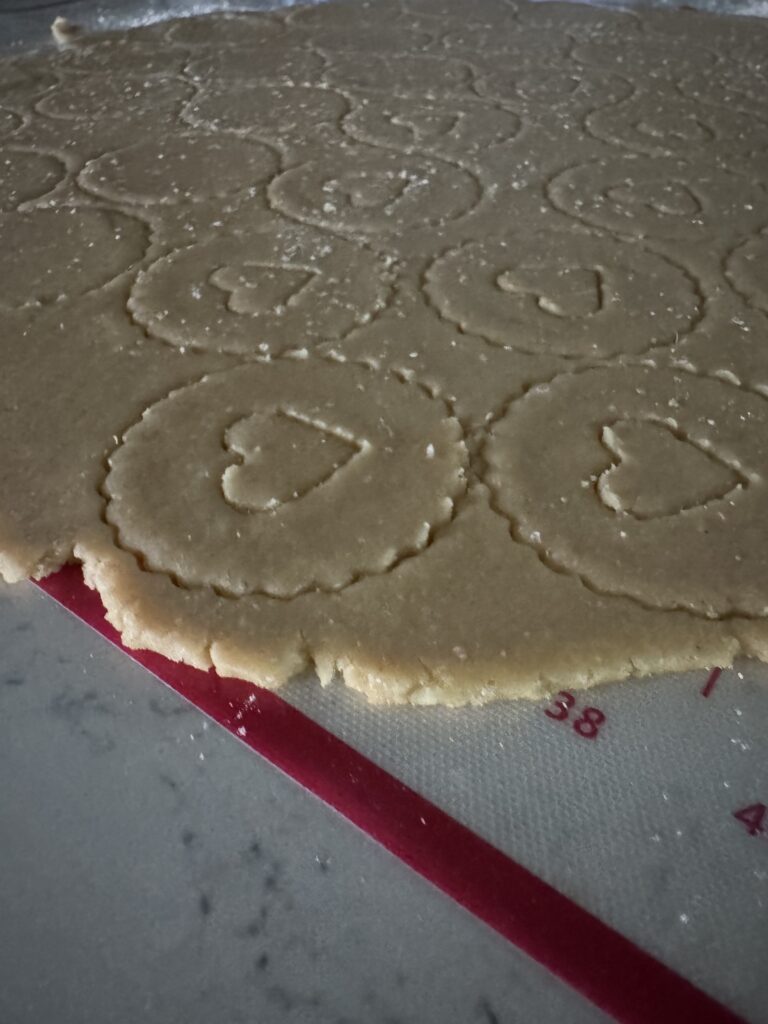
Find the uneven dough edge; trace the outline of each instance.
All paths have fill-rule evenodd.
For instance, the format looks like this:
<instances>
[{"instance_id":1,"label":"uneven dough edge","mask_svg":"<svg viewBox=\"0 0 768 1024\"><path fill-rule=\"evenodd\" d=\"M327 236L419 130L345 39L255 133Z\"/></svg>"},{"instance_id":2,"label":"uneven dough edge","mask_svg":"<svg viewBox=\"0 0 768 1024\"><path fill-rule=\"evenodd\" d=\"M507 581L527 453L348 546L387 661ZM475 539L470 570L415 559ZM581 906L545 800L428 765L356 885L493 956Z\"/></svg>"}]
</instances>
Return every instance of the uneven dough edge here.
<instances>
[{"instance_id":1,"label":"uneven dough edge","mask_svg":"<svg viewBox=\"0 0 768 1024\"><path fill-rule=\"evenodd\" d=\"M40 580L62 568L72 557L71 547L65 543L46 545L23 538L20 530L6 518L0 521L0 579L9 584L19 583L28 580Z\"/></svg>"},{"instance_id":2,"label":"uneven dough edge","mask_svg":"<svg viewBox=\"0 0 768 1024\"><path fill-rule=\"evenodd\" d=\"M460 662L454 672L439 667L416 655L410 660L397 661L385 652L358 647L353 656L347 644L309 639L299 626L282 627L269 623L264 630L243 632L226 625L204 610L204 594L178 587L165 576L138 569L134 556L115 547L106 532L76 544L73 557L81 563L86 584L98 592L106 610L107 621L120 632L122 643L130 649L150 651L205 672L214 670L222 677L237 678L274 691L295 677L314 671L324 687L337 678L375 705L408 705L479 706L507 698L542 699L561 689L580 690L629 678L730 666L739 655L768 657L768 623L721 623L692 620L703 625L683 645L673 633L654 637L652 620L643 653L603 656L580 674L567 665L542 665L542 672L531 672L513 659L474 659ZM197 628L205 615L206 629Z\"/></svg>"}]
</instances>

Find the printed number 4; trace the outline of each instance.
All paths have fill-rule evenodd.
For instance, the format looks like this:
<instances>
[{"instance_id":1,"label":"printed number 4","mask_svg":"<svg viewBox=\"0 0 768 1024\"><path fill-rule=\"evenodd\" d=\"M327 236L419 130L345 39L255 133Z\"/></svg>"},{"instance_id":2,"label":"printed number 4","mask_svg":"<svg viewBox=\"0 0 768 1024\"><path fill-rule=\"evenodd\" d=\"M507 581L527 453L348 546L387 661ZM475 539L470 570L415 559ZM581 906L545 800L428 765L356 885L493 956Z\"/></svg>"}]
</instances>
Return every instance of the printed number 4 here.
<instances>
[{"instance_id":1,"label":"printed number 4","mask_svg":"<svg viewBox=\"0 0 768 1024\"><path fill-rule=\"evenodd\" d=\"M763 833L765 829L766 817L768 813L768 807L762 803L756 803L733 812L733 816L744 825L750 835L755 836Z\"/></svg>"},{"instance_id":2,"label":"printed number 4","mask_svg":"<svg viewBox=\"0 0 768 1024\"><path fill-rule=\"evenodd\" d=\"M605 722L606 715L596 707L585 707L578 718L573 721L573 728L581 737L589 739L596 739L601 725ZM544 713L553 720L564 721L569 719L570 713L576 704L576 698L571 692L561 691L552 700L552 708L545 709Z\"/></svg>"}]
</instances>

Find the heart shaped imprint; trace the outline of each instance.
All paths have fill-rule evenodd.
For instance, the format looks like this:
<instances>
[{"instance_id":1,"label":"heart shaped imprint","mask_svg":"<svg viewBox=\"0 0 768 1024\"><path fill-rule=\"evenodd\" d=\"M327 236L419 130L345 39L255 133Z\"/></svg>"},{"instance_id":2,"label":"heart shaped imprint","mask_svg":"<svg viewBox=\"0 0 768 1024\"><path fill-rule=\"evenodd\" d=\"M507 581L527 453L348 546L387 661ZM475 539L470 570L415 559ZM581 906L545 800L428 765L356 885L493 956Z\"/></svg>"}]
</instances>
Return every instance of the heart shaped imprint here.
<instances>
[{"instance_id":1,"label":"heart shaped imprint","mask_svg":"<svg viewBox=\"0 0 768 1024\"><path fill-rule=\"evenodd\" d=\"M294 411L279 410L273 413L257 413L237 421L224 435L227 448L243 458L241 463L227 467L222 478L222 488L225 500L244 513L273 511L288 502L300 499L316 488L328 482L364 448L366 441L359 442L342 429L317 422Z\"/></svg>"},{"instance_id":2,"label":"heart shaped imprint","mask_svg":"<svg viewBox=\"0 0 768 1024\"><path fill-rule=\"evenodd\" d=\"M604 279L600 270L566 266L561 268L521 266L518 270L505 270L497 279L497 285L502 291L517 295L531 296L540 311L564 318L579 318L593 315L603 308ZM553 298L547 291L551 289L554 281L556 294Z\"/></svg>"},{"instance_id":3,"label":"heart shaped imprint","mask_svg":"<svg viewBox=\"0 0 768 1024\"><path fill-rule=\"evenodd\" d=\"M287 309L289 304L295 304L300 301L301 295L318 272L312 268L274 265L252 261L248 261L236 266L228 266L216 269L210 276L210 283L228 295L227 306L232 312L245 315L257 315L272 312L279 314Z\"/></svg>"},{"instance_id":4,"label":"heart shaped imprint","mask_svg":"<svg viewBox=\"0 0 768 1024\"><path fill-rule=\"evenodd\" d=\"M620 420L603 427L600 441L618 461L598 477L597 493L607 508L643 519L671 516L727 497L747 484L747 478L730 467L710 450L706 451L675 431L669 424L652 420Z\"/></svg>"},{"instance_id":5,"label":"heart shaped imprint","mask_svg":"<svg viewBox=\"0 0 768 1024\"><path fill-rule=\"evenodd\" d=\"M689 610L713 618L737 614L764 617L768 612L768 548L765 525L768 508L768 406L762 397L721 381L671 369L624 365L566 374L526 392L492 428L485 452L487 480L498 509L509 517L518 538L531 544L559 571L575 573L595 592L633 597L648 607ZM546 439L546 457L542 459L542 438Z\"/></svg>"}]
</instances>

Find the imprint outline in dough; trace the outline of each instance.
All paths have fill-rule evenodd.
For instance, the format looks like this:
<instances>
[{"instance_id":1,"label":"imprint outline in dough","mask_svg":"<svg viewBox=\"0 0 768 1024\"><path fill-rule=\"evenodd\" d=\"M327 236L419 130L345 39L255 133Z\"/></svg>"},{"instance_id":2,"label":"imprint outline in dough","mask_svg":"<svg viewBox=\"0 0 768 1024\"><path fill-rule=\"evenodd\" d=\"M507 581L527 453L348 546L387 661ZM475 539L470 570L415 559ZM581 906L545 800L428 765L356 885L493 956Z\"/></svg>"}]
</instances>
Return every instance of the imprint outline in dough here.
<instances>
[{"instance_id":1,"label":"imprint outline in dough","mask_svg":"<svg viewBox=\"0 0 768 1024\"><path fill-rule=\"evenodd\" d=\"M764 314L768 315L768 233L764 232L760 234L752 236L738 244L728 253L725 263L725 276L733 290L750 305ZM753 261L757 263L758 272L751 265ZM739 277L745 278L740 282Z\"/></svg>"},{"instance_id":2,"label":"imprint outline in dough","mask_svg":"<svg viewBox=\"0 0 768 1024\"><path fill-rule=\"evenodd\" d=\"M166 28L167 39L171 45L194 49L198 47L220 46L236 48L240 46L250 47L256 43L266 43L277 42L286 29L283 19L271 12L257 11L224 11L200 15L175 18Z\"/></svg>"},{"instance_id":3,"label":"imprint outline in dough","mask_svg":"<svg viewBox=\"0 0 768 1024\"><path fill-rule=\"evenodd\" d=\"M680 241L728 238L747 234L768 220L768 195L744 177L714 166L700 165L674 157L653 157L627 153L613 158L590 161L572 166L551 177L546 184L546 195L554 208L587 225L629 237ZM721 200L719 207L713 204L713 196ZM638 221L637 210L643 217L643 223ZM593 185L598 180L599 192Z\"/></svg>"},{"instance_id":4,"label":"imprint outline in dough","mask_svg":"<svg viewBox=\"0 0 768 1024\"><path fill-rule=\"evenodd\" d=\"M592 111L585 119L584 126L591 136L626 150L654 156L668 156L715 161L726 166L732 158L735 162L734 170L739 171L740 158L754 150L761 128L764 139L768 126L753 116L732 110L726 111L713 106L708 109L693 101L680 98L671 102L668 97L636 92L634 95L614 105ZM686 136L684 129L689 126L693 130ZM648 108L643 112L643 102Z\"/></svg>"},{"instance_id":5,"label":"imprint outline in dough","mask_svg":"<svg viewBox=\"0 0 768 1024\"><path fill-rule=\"evenodd\" d=\"M337 592L361 577L386 573L427 546L433 530L450 522L467 485L468 456L461 427L441 401L402 381L352 364L318 359L302 360L286 359L249 363L206 376L152 404L124 435L107 460L109 468L102 486L106 520L114 529L117 546L135 555L144 569L163 574L185 589L208 588L223 597L242 598L253 594L287 600L315 590ZM228 467L239 465L239 455L226 444L227 431L261 411L271 415L282 409L311 423L326 419L322 409L331 411L325 430L347 435L360 450L334 477L337 483L331 497L325 482L297 500L277 505L273 511L244 513L236 509L220 490ZM395 502L400 517L381 514ZM403 404L411 413L402 417Z\"/></svg>"},{"instance_id":6,"label":"imprint outline in dough","mask_svg":"<svg viewBox=\"0 0 768 1024\"><path fill-rule=\"evenodd\" d=\"M32 250L29 232L24 236L24 246L12 247L8 253L10 264L4 268L5 257L0 253L0 275L8 286L15 272L20 275L20 282L8 289L15 295L24 294L25 289L35 288L35 295L13 306L0 300L0 308L15 309L43 306L84 296L105 288L113 281L134 269L145 257L152 243L152 228L146 221L132 212L105 207L63 206L36 207L26 211L15 211L0 215L0 231L7 240L6 228L22 222L50 225L37 230L39 245ZM140 248L127 263L121 259L117 265L110 263L116 255L115 239L122 242L120 224L134 232L137 225L141 233ZM95 284L76 284L83 263L90 255L96 263L89 271L97 270L99 278ZM65 234L64 255L56 245L54 225L67 224L71 221L71 231ZM111 237L106 245L103 237L96 241L89 233L89 221L93 230L99 231L99 222L111 224ZM50 281L44 280L57 270L61 271L64 280L57 285L57 295L50 296ZM67 253L67 241L75 243ZM47 262L52 254L56 261ZM24 265L31 259L32 267Z\"/></svg>"},{"instance_id":7,"label":"imprint outline in dough","mask_svg":"<svg viewBox=\"0 0 768 1024\"><path fill-rule=\"evenodd\" d=\"M219 79L212 87L197 86L195 95L183 105L180 118L193 129L214 134L222 133L244 139L264 140L265 145L300 145L310 139L316 130L326 127L337 127L341 120L349 111L349 102L340 90L309 84L288 84L257 80L243 85L236 80ZM309 109L303 96L318 103L318 109ZM245 116L237 107L250 97ZM260 111L255 117L252 110Z\"/></svg>"},{"instance_id":8,"label":"imprint outline in dough","mask_svg":"<svg viewBox=\"0 0 768 1024\"><path fill-rule=\"evenodd\" d=\"M768 617L768 537L763 526L768 516L768 450L761 444L760 429L768 432L768 403L757 395L715 379L669 369L619 366L599 367L560 376L512 402L491 429L485 449L486 481L491 488L493 508L511 522L513 538L534 547L542 561L557 571L573 574L597 594L629 597L648 608L686 611L711 619ZM656 419L688 438L698 450L711 449L717 460L747 481L734 496L666 516L642 520L610 510L596 494L597 479L614 464L603 442L603 430L616 420ZM542 417L548 422L547 473L532 469L531 441L542 432ZM747 580L741 564L746 560L759 567ZM660 481L667 467L656 465Z\"/></svg>"},{"instance_id":9,"label":"imprint outline in dough","mask_svg":"<svg viewBox=\"0 0 768 1024\"><path fill-rule=\"evenodd\" d=\"M69 170L65 159L57 153L32 147L11 145L0 147L0 214L18 210L22 212L51 197L68 176ZM28 162L33 165L38 161L38 171L43 172L32 186L28 184L30 175L34 180L34 171L27 166L26 173L16 183L16 188L6 186L3 164L9 167L12 177L15 170L12 161L12 153L34 158ZM17 199L19 187L25 187L23 198ZM26 191L32 187L31 193Z\"/></svg>"},{"instance_id":10,"label":"imprint outline in dough","mask_svg":"<svg viewBox=\"0 0 768 1024\"><path fill-rule=\"evenodd\" d=\"M372 318L391 300L394 273L387 258L328 233L273 217L261 227L240 236L222 236L171 251L139 273L126 303L131 314L153 337L182 348L244 354L275 353L340 338ZM258 308L258 276L233 287L225 272L239 268L265 267L267 291L278 303L270 308ZM280 267L306 274L296 290L287 283L287 293L281 294L279 278ZM202 258L206 268L201 278L196 265ZM310 304L317 297L317 312ZM309 298L309 310L303 303ZM278 273L269 275L270 267Z\"/></svg>"},{"instance_id":11,"label":"imprint outline in dough","mask_svg":"<svg viewBox=\"0 0 768 1024\"><path fill-rule=\"evenodd\" d=\"M88 193L113 203L144 206L164 206L203 201L210 198L237 194L264 187L274 176L281 160L275 148L257 140L244 140L228 134L219 135L189 132L175 136L150 137L140 142L108 152L88 161L78 175L78 184ZM170 183L160 176L152 188L152 179L144 178L143 193L130 184L130 174L127 182L120 184L120 168L125 166L126 159L140 154L139 169L143 166L142 160L154 156L158 163L167 157L166 149L180 143L187 146L187 153L179 159L183 176L187 169L183 164L191 155L190 166L194 163L195 152L209 161L208 173L209 183L199 185L190 178L188 187L175 185L170 195L167 190ZM237 173L232 171L232 165L237 155L252 158L253 171Z\"/></svg>"},{"instance_id":12,"label":"imprint outline in dough","mask_svg":"<svg viewBox=\"0 0 768 1024\"><path fill-rule=\"evenodd\" d=\"M476 99L450 101L414 100L409 97L388 97L372 92L367 96L359 92L350 96L352 110L342 118L341 129L355 141L405 153L422 152L446 159L461 165L470 165L489 150L515 140L525 128L525 122L520 115L499 105L485 104ZM418 118L431 117L439 122L440 118L454 122L443 132L436 131L426 138L420 140ZM477 120L486 121L481 130L477 130ZM391 134L399 129L401 137L393 139ZM457 128L459 137L452 137Z\"/></svg>"},{"instance_id":13,"label":"imprint outline in dough","mask_svg":"<svg viewBox=\"0 0 768 1024\"><path fill-rule=\"evenodd\" d=\"M491 345L535 355L556 355L569 359L609 358L624 353L640 354L658 346L671 345L692 331L704 314L704 299L694 278L684 268L636 244L624 243L612 237L550 231L466 243L435 258L425 273L423 291L439 315L466 333L482 336ZM595 309L590 308L589 296L582 297L586 312L571 315L558 306L557 297L536 291L536 274L559 276L577 271L595 276ZM565 253L560 250L565 241L570 247ZM676 289L685 291L677 300Z\"/></svg>"},{"instance_id":14,"label":"imprint outline in dough","mask_svg":"<svg viewBox=\"0 0 768 1024\"><path fill-rule=\"evenodd\" d=\"M270 182L267 190L270 206L294 220L352 236L399 233L460 219L475 208L483 197L484 189L474 174L439 157L414 153L410 154L360 145L347 150L329 151L285 171ZM374 175L384 178L381 200L370 183ZM435 208L434 189L445 188L439 208ZM363 183L363 192L355 193L356 182ZM452 183L447 185L446 170L451 171ZM454 193L459 189L466 194L457 199ZM423 189L429 189L422 203ZM398 214L398 207L405 210L406 214Z\"/></svg>"},{"instance_id":15,"label":"imprint outline in dough","mask_svg":"<svg viewBox=\"0 0 768 1024\"><path fill-rule=\"evenodd\" d=\"M148 79L112 78L102 82L85 76L71 78L50 89L35 103L34 108L39 115L56 121L73 122L97 122L110 116L128 117L146 115L149 109L169 114L179 109L190 98L193 88L191 84L173 76L156 80ZM133 94L127 94L130 88L134 89Z\"/></svg>"}]
</instances>

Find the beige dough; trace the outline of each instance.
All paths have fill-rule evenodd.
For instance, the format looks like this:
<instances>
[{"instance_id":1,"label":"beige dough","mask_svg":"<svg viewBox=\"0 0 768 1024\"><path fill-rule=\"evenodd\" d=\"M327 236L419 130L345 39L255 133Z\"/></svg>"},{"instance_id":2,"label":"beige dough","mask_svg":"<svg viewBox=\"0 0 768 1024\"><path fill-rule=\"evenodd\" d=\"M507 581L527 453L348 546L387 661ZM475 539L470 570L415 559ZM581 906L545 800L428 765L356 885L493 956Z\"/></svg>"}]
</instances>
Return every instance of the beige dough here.
<instances>
[{"instance_id":1,"label":"beige dough","mask_svg":"<svg viewBox=\"0 0 768 1024\"><path fill-rule=\"evenodd\" d=\"M628 154L621 157L578 166L555 177L548 185L548 194L555 207L588 224L639 237L676 240L718 239L750 233L768 220L768 193L739 176L726 172L716 165L668 157L653 157Z\"/></svg>"},{"instance_id":2,"label":"beige dough","mask_svg":"<svg viewBox=\"0 0 768 1024\"><path fill-rule=\"evenodd\" d=\"M279 49L268 43L241 48L207 50L204 56L198 56L188 62L185 69L188 77L204 85L219 80L236 80L243 85L263 80L289 85L316 84L326 63L318 53L301 45L294 47L287 45L285 37L281 37L281 44ZM231 105L236 103L238 94L234 93L229 98ZM222 104L222 113L226 114L229 109Z\"/></svg>"},{"instance_id":3,"label":"beige dough","mask_svg":"<svg viewBox=\"0 0 768 1024\"><path fill-rule=\"evenodd\" d=\"M699 69L692 70L687 74L680 75L677 81L678 87L682 94L700 103L724 108L730 111L741 111L762 117L764 121L768 114L768 105L766 101L766 79L764 70L754 69L741 61L718 69L718 74L706 74Z\"/></svg>"},{"instance_id":4,"label":"beige dough","mask_svg":"<svg viewBox=\"0 0 768 1024\"><path fill-rule=\"evenodd\" d=\"M768 314L768 234L764 233L744 242L734 249L729 256L726 266L726 275L732 286L744 299L764 313Z\"/></svg>"},{"instance_id":5,"label":"beige dough","mask_svg":"<svg viewBox=\"0 0 768 1024\"><path fill-rule=\"evenodd\" d=\"M36 151L12 147L0 147L0 211L5 211L21 209L43 198L55 188L66 176L66 167L61 159L55 155Z\"/></svg>"},{"instance_id":6,"label":"beige dough","mask_svg":"<svg viewBox=\"0 0 768 1024\"><path fill-rule=\"evenodd\" d=\"M318 138L323 141L337 128L341 118L349 111L349 103L344 96L333 90L256 81L243 82L237 80L217 78L206 85L199 85L197 94L182 110L182 119L192 126L216 132L231 132L241 136L278 142L283 147L298 148L300 152L318 145ZM259 118L254 120L253 110L261 111Z\"/></svg>"},{"instance_id":7,"label":"beige dough","mask_svg":"<svg viewBox=\"0 0 768 1024\"><path fill-rule=\"evenodd\" d=\"M578 574L595 592L631 595L649 607L687 608L712 617L736 613L764 617L768 612L768 593L759 581L768 568L768 547L762 541L768 509L768 406L764 399L721 382L666 370L618 367L559 377L554 383L533 388L492 428L487 453L488 481L499 510L510 518L516 534L559 568ZM547 473L542 472L536 438L547 436ZM702 457L708 459L705 472L701 472ZM650 426L656 428L653 440L648 435Z\"/></svg>"},{"instance_id":8,"label":"beige dough","mask_svg":"<svg viewBox=\"0 0 768 1024\"><path fill-rule=\"evenodd\" d=\"M236 368L175 392L143 413L140 423L128 430L112 456L105 486L107 520L116 527L121 546L137 553L148 570L166 572L182 586L206 586L233 597L257 592L284 598L316 589L337 590L367 574L385 572L404 557L412 557L425 547L433 530L450 518L456 497L466 488L466 455L459 426L439 403L396 380L381 379L375 389L369 388L370 372L337 362L283 361ZM398 517L386 513L391 494L408 496L398 503Z\"/></svg>"},{"instance_id":9,"label":"beige dough","mask_svg":"<svg viewBox=\"0 0 768 1024\"><path fill-rule=\"evenodd\" d=\"M313 667L324 684L338 674L374 702L459 705L569 690L636 674L724 665L741 654L768 660L768 191L767 23L762 20L514 0L449 0L334 0L320 5L182 19L73 40L62 49L0 59L0 325L5 353L0 385L0 570L8 581L42 576L74 559L127 644L270 687Z\"/></svg>"},{"instance_id":10,"label":"beige dough","mask_svg":"<svg viewBox=\"0 0 768 1024\"><path fill-rule=\"evenodd\" d=\"M113 118L137 117L146 118L149 108L154 112L178 112L183 102L189 98L192 90L189 84L172 77L156 79L132 76L120 77L116 76L103 80L88 76L70 76L56 87L48 91L37 104L36 110L45 116L66 121L98 121Z\"/></svg>"},{"instance_id":11,"label":"beige dough","mask_svg":"<svg viewBox=\"0 0 768 1024\"><path fill-rule=\"evenodd\" d=\"M104 285L140 262L149 246L150 228L144 221L112 209L60 207L42 208L23 213L11 213L0 217L0 231L4 243L0 253L0 276L4 283L0 306L11 309L72 300Z\"/></svg>"},{"instance_id":12,"label":"beige dough","mask_svg":"<svg viewBox=\"0 0 768 1024\"><path fill-rule=\"evenodd\" d=\"M481 189L477 179L469 172L439 159L415 154L406 155L387 150L352 145L318 154L317 158L285 172L270 183L269 194L272 205L289 217L345 234L382 236L428 225L433 226L460 217L470 211L480 199Z\"/></svg>"},{"instance_id":13,"label":"beige dough","mask_svg":"<svg viewBox=\"0 0 768 1024\"><path fill-rule=\"evenodd\" d=\"M0 109L0 139L4 138L13 134L23 123L23 118L18 114L10 110Z\"/></svg>"},{"instance_id":14,"label":"beige dough","mask_svg":"<svg viewBox=\"0 0 768 1024\"><path fill-rule=\"evenodd\" d=\"M133 316L154 336L179 346L248 354L273 354L314 344L319 340L340 338L358 325L367 322L386 305L393 273L381 256L331 235L272 216L233 236L222 237L173 252L157 261L137 278L127 305ZM174 295L174 303L168 308L168 295Z\"/></svg>"},{"instance_id":15,"label":"beige dough","mask_svg":"<svg viewBox=\"0 0 768 1024\"><path fill-rule=\"evenodd\" d=\"M522 121L515 113L487 104L457 100L452 102L424 100L417 106L407 99L371 94L358 93L352 110L343 120L342 127L346 134L358 141L406 152L427 152L464 164L472 165L473 158L487 154L487 150L513 141L521 132Z\"/></svg>"},{"instance_id":16,"label":"beige dough","mask_svg":"<svg viewBox=\"0 0 768 1024\"><path fill-rule=\"evenodd\" d=\"M324 79L331 85L341 90L368 90L381 91L388 96L412 96L438 101L447 96L469 98L473 96L473 71L466 62L426 55L404 55L398 51L385 57L353 52L330 55Z\"/></svg>"},{"instance_id":17,"label":"beige dough","mask_svg":"<svg viewBox=\"0 0 768 1024\"><path fill-rule=\"evenodd\" d=\"M669 97L654 93L638 92L624 102L589 115L585 123L588 131L596 137L637 152L661 156L667 155L685 157L699 161L711 161L738 171L744 156L765 144L766 125L747 114L715 107L705 108L700 104L677 97L670 104Z\"/></svg>"},{"instance_id":18,"label":"beige dough","mask_svg":"<svg viewBox=\"0 0 768 1024\"><path fill-rule=\"evenodd\" d=\"M513 236L490 242L469 243L442 256L427 270L425 291L440 314L470 333L481 335L493 344L536 354L555 354L567 357L607 357L619 352L644 352L658 344L669 343L688 331L703 312L694 282L683 270L638 246L572 232L567 242L561 233Z\"/></svg>"},{"instance_id":19,"label":"beige dough","mask_svg":"<svg viewBox=\"0 0 768 1024\"><path fill-rule=\"evenodd\" d=\"M153 138L124 149L109 153L88 162L77 179L84 190L102 198L120 203L146 205L155 204L175 204L215 196L222 196L264 186L278 166L275 152L264 145L227 137L200 133L179 135L169 138Z\"/></svg>"},{"instance_id":20,"label":"beige dough","mask_svg":"<svg viewBox=\"0 0 768 1024\"><path fill-rule=\"evenodd\" d=\"M167 38L170 42L186 47L198 48L221 47L248 48L265 44L275 46L285 30L282 19L266 14L257 17L236 13L232 14L220 14L214 17L186 18L173 21L168 25Z\"/></svg>"},{"instance_id":21,"label":"beige dough","mask_svg":"<svg viewBox=\"0 0 768 1024\"><path fill-rule=\"evenodd\" d=\"M165 26L151 25L129 33L121 32L105 33L89 40L84 39L76 45L68 46L57 54L56 66L66 73L82 75L87 78L95 78L102 87L107 86L115 74L145 78L159 79L174 76L183 70L184 52L169 52L165 40Z\"/></svg>"},{"instance_id":22,"label":"beige dough","mask_svg":"<svg viewBox=\"0 0 768 1024\"><path fill-rule=\"evenodd\" d=\"M575 116L584 114L597 108L616 103L632 94L632 86L628 80L620 75L605 73L562 61L554 61L551 55L542 55L537 59L528 50L520 61L510 62L502 56L484 62L475 75L475 90L481 97L502 103L536 118L556 110L562 115Z\"/></svg>"}]
</instances>

